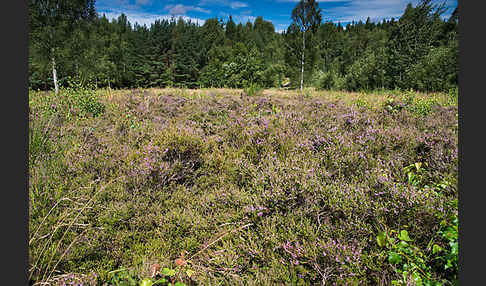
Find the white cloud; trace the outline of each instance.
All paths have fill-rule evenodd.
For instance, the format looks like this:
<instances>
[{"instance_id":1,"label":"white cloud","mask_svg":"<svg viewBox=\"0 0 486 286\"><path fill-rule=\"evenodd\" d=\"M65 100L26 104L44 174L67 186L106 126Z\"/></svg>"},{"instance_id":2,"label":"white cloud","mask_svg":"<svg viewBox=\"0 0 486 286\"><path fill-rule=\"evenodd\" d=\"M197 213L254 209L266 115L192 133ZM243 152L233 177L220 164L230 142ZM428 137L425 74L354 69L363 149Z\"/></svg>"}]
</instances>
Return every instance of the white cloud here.
<instances>
[{"instance_id":1,"label":"white cloud","mask_svg":"<svg viewBox=\"0 0 486 286\"><path fill-rule=\"evenodd\" d=\"M341 6L327 8L323 8L322 11L323 20L327 21L328 19L334 22L343 22L360 21L358 20L366 21L367 17L370 17L370 20L376 22L384 19L399 18L403 13L408 3L411 2L414 7L418 4L419 0L354 0ZM449 0L448 6L453 5L453 0Z\"/></svg>"},{"instance_id":2,"label":"white cloud","mask_svg":"<svg viewBox=\"0 0 486 286\"><path fill-rule=\"evenodd\" d=\"M97 12L101 15L105 14L109 20L118 18L123 12L126 15L128 20L132 25L136 23L143 26L144 24L148 27L157 20L170 20L174 16L167 14L155 14L140 12L119 10L115 9L110 10L102 11ZM204 19L189 17L184 15L180 15L183 19L187 21L189 20L194 23L201 25L205 23Z\"/></svg>"},{"instance_id":3,"label":"white cloud","mask_svg":"<svg viewBox=\"0 0 486 286\"><path fill-rule=\"evenodd\" d=\"M239 23L245 24L248 22L254 22L256 18L257 17L248 14L244 12L243 12L239 14L231 14L233 21L238 24ZM228 13L224 12L220 11L222 12L219 12L219 16L224 17L228 17L231 15Z\"/></svg>"},{"instance_id":4,"label":"white cloud","mask_svg":"<svg viewBox=\"0 0 486 286\"><path fill-rule=\"evenodd\" d=\"M376 22L384 19L399 18L403 13L408 3L411 2L414 7L419 3L419 0L318 0L317 2L321 4L323 20L325 21L332 20L333 22L337 22L366 21L367 17L370 17L370 20ZM446 0L446 7L453 7L457 6L457 0ZM449 18L453 10L454 9L450 8L444 13L443 18ZM323 3L331 3L333 2L340 5L339 6L327 8ZM281 3L288 2L286 3L292 2L296 3L301 0L273 0ZM433 0L433 4L440 4L445 0Z\"/></svg>"},{"instance_id":5,"label":"white cloud","mask_svg":"<svg viewBox=\"0 0 486 286\"><path fill-rule=\"evenodd\" d=\"M249 22L254 22L256 18L255 16L245 15L237 15L233 17L236 22L246 23Z\"/></svg>"},{"instance_id":6,"label":"white cloud","mask_svg":"<svg viewBox=\"0 0 486 286\"><path fill-rule=\"evenodd\" d=\"M169 14L178 15L184 15L189 11L195 11L205 13L210 13L210 11L209 10L198 7L192 6L188 6L180 4L175 5L169 4L171 5L166 5L164 9L167 10L169 10Z\"/></svg>"},{"instance_id":7,"label":"white cloud","mask_svg":"<svg viewBox=\"0 0 486 286\"><path fill-rule=\"evenodd\" d=\"M136 1L136 5L145 5L149 4L150 0L136 0L135 3Z\"/></svg>"},{"instance_id":8,"label":"white cloud","mask_svg":"<svg viewBox=\"0 0 486 286\"><path fill-rule=\"evenodd\" d=\"M233 1L231 2L230 2L229 6L233 9L243 8L248 6L248 4L241 2L237 1Z\"/></svg>"},{"instance_id":9,"label":"white cloud","mask_svg":"<svg viewBox=\"0 0 486 286\"><path fill-rule=\"evenodd\" d=\"M215 5L231 7L232 9L236 9L241 8L248 7L248 4L243 2L238 1L222 0L201 0L199 3L200 6L209 5Z\"/></svg>"}]
</instances>

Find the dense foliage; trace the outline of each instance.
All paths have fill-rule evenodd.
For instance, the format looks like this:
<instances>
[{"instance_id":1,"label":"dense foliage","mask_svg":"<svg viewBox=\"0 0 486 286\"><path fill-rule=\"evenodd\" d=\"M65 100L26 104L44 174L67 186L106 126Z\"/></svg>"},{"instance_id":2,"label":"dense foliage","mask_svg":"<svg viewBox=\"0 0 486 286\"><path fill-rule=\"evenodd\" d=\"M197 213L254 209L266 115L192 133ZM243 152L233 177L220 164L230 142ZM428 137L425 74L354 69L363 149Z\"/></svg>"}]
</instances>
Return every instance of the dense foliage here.
<instances>
[{"instance_id":1,"label":"dense foliage","mask_svg":"<svg viewBox=\"0 0 486 286\"><path fill-rule=\"evenodd\" d=\"M158 20L149 27L129 23L124 14L110 22L104 15L96 15L93 0L61 1L57 8L40 5L47 0L30 0L30 27L29 84L31 89L50 89L53 85L51 68L55 61L60 85L65 87L70 79L82 82L89 82L99 87L133 88L138 87L234 87L241 88L253 84L263 87L279 87L286 78L290 78L291 86L296 87L300 84L302 45L303 35L305 42L305 70L304 85L328 89L350 90L393 89L431 91L446 91L457 86L457 11L448 19L442 19L443 7L432 5L430 0L424 0L414 7L409 4L400 19L374 23L369 20L350 23L345 28L339 23L326 22L321 24L311 33L306 33L294 22L284 33L277 33L273 24L259 16L254 22L236 24L230 16L225 22L221 19L209 19L201 26L182 19Z\"/></svg>"}]
</instances>

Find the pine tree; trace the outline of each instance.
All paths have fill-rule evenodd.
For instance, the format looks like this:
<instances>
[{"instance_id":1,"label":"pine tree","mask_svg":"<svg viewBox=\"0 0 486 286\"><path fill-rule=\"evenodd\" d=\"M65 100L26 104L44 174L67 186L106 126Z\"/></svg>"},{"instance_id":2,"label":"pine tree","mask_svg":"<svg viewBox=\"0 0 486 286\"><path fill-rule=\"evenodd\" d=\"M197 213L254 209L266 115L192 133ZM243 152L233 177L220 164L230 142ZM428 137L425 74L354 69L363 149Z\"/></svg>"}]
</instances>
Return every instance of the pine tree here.
<instances>
[{"instance_id":1,"label":"pine tree","mask_svg":"<svg viewBox=\"0 0 486 286\"><path fill-rule=\"evenodd\" d=\"M231 14L226 24L225 31L225 35L226 37L229 41L232 46L235 41L236 37L236 25L233 20Z\"/></svg>"}]
</instances>

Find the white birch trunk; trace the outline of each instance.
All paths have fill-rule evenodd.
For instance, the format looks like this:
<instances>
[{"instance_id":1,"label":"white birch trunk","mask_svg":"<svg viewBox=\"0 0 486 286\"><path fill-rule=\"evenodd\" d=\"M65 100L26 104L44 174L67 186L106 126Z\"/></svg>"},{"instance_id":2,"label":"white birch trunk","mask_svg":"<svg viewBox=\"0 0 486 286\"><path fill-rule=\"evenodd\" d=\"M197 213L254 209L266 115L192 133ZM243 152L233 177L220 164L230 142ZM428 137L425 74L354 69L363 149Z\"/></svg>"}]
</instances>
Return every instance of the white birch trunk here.
<instances>
[{"instance_id":1,"label":"white birch trunk","mask_svg":"<svg viewBox=\"0 0 486 286\"><path fill-rule=\"evenodd\" d=\"M52 71L54 84L55 90L56 95L58 92L57 76L57 72L55 66L55 60L53 56L52 59Z\"/></svg>"},{"instance_id":2,"label":"white birch trunk","mask_svg":"<svg viewBox=\"0 0 486 286\"><path fill-rule=\"evenodd\" d=\"M303 88L304 72L304 62L305 44L305 31L304 29L303 36L303 47L301 61L301 80L300 87L301 93L303 92Z\"/></svg>"}]
</instances>

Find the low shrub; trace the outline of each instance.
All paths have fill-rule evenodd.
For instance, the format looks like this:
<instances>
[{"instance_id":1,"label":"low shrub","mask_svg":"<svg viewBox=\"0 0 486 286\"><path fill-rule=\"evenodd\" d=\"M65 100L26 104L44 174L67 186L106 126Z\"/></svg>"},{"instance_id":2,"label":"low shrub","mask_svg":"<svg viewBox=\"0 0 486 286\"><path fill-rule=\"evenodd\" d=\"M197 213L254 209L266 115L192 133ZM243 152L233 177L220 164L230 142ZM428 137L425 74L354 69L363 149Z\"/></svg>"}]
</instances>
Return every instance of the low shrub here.
<instances>
[{"instance_id":1,"label":"low shrub","mask_svg":"<svg viewBox=\"0 0 486 286\"><path fill-rule=\"evenodd\" d=\"M105 111L95 117L75 101L76 95L67 96L33 92L29 95L30 141L29 160L29 273L32 284L80 281L95 272L97 285L152 284L161 278L167 280L161 284L214 285L225 284L276 285L288 284L387 285L405 283L411 280L452 285L457 277L457 163L457 106L443 106L420 113L412 109L421 97L445 103L446 94L425 96L415 93L359 95L362 100L352 100L356 95L313 92L311 97L303 99L297 90L242 98L238 92L210 90L207 95L189 97L188 92L158 91L113 91L105 96L98 91L96 101L107 105ZM161 276L152 277L151 267L157 262L161 267ZM364 103L373 101L373 109Z\"/></svg>"},{"instance_id":2,"label":"low shrub","mask_svg":"<svg viewBox=\"0 0 486 286\"><path fill-rule=\"evenodd\" d=\"M261 96L263 92L263 88L262 88L256 84L252 83L250 83L244 90L245 94L248 96Z\"/></svg>"}]
</instances>

